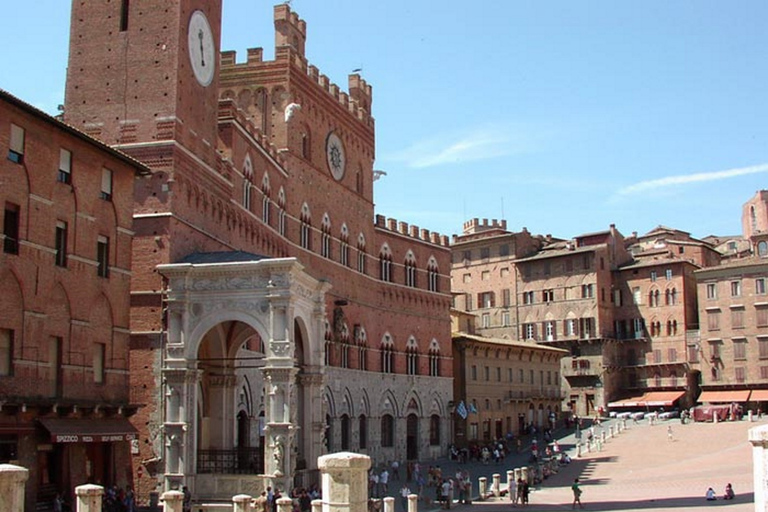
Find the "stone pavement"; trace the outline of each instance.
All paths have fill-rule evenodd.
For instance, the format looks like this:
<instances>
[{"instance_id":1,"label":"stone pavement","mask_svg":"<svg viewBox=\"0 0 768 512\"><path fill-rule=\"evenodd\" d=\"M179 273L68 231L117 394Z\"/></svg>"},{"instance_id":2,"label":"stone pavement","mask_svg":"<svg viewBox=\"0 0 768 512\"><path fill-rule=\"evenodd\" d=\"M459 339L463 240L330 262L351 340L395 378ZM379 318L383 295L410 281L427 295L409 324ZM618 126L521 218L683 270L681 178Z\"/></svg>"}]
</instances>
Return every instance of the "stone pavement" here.
<instances>
[{"instance_id":1,"label":"stone pavement","mask_svg":"<svg viewBox=\"0 0 768 512\"><path fill-rule=\"evenodd\" d=\"M582 499L586 510L659 511L673 510L677 512L699 511L711 507L724 508L729 512L753 511L752 449L747 437L749 428L759 426L759 422L691 423L683 425L676 419L650 426L647 422L627 423L628 429L606 442L601 452L586 453L579 459L572 450L573 462L532 490L527 509L546 511L571 510L572 496L570 486L575 478L579 478L583 490ZM493 473L500 473L502 484L506 483L506 470L526 464L526 456L513 454L501 465L474 463L462 465L446 460L432 462L440 465L444 475L454 475L457 467L470 471L475 495L479 476L486 476L490 485ZM474 501L472 505L453 505L462 512L480 508L485 512L508 511L511 507L508 497L498 500ZM721 499L725 486L730 481L736 493L736 500L726 502ZM710 485L716 492L719 500L708 503L703 496ZM573 448L575 438L571 435L559 436L561 446ZM436 506L420 501L419 511L434 510ZM396 496L401 484L393 481L389 493ZM667 425L672 425L673 441L668 440Z\"/></svg>"}]
</instances>

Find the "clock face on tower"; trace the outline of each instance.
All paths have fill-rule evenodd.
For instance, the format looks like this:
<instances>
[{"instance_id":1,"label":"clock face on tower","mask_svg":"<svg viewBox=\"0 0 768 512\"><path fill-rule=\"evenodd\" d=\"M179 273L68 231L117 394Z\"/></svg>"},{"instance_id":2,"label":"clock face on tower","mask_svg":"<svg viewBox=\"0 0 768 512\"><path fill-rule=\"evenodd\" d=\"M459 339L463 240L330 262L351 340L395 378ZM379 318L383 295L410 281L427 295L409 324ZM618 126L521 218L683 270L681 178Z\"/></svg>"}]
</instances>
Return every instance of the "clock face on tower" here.
<instances>
[{"instance_id":1,"label":"clock face on tower","mask_svg":"<svg viewBox=\"0 0 768 512\"><path fill-rule=\"evenodd\" d=\"M337 181L341 180L343 178L345 171L345 157L344 148L341 140L336 133L332 132L328 136L326 142L326 150L327 162L332 175Z\"/></svg>"},{"instance_id":2,"label":"clock face on tower","mask_svg":"<svg viewBox=\"0 0 768 512\"><path fill-rule=\"evenodd\" d=\"M215 49L212 32L208 21L204 13L199 10L195 10L192 14L190 18L188 30L188 44L190 61L195 76L200 85L206 87L211 84L214 74L216 62Z\"/></svg>"}]
</instances>

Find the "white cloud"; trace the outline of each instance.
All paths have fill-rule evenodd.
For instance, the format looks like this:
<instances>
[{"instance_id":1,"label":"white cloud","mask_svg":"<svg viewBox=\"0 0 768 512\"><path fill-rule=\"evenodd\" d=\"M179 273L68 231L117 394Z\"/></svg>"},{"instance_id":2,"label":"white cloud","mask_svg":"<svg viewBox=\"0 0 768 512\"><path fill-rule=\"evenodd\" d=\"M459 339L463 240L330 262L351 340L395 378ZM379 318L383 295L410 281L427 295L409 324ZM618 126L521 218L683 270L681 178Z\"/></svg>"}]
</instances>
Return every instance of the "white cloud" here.
<instances>
[{"instance_id":1,"label":"white cloud","mask_svg":"<svg viewBox=\"0 0 768 512\"><path fill-rule=\"evenodd\" d=\"M616 192L616 196L628 196L637 194L652 190L662 189L686 184L713 181L727 179L741 176L768 172L768 164L759 164L759 165L725 170L685 175L678 175L639 182L620 189Z\"/></svg>"},{"instance_id":2,"label":"white cloud","mask_svg":"<svg viewBox=\"0 0 768 512\"><path fill-rule=\"evenodd\" d=\"M472 132L459 135L434 138L417 142L399 153L389 155L387 160L403 162L410 168L423 168L495 158L525 151L532 145L529 138L499 126L478 128Z\"/></svg>"}]
</instances>

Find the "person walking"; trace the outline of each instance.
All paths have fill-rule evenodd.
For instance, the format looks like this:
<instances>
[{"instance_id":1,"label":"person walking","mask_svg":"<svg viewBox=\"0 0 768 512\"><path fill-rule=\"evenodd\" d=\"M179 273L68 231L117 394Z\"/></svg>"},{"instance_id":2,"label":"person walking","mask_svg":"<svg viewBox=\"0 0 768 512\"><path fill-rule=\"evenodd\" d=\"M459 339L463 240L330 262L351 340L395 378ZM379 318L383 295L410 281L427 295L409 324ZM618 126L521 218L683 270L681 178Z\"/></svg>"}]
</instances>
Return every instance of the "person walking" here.
<instances>
[{"instance_id":1,"label":"person walking","mask_svg":"<svg viewBox=\"0 0 768 512\"><path fill-rule=\"evenodd\" d=\"M667 434L668 440L670 441L674 441L673 434L673 430L671 425L668 425Z\"/></svg>"},{"instance_id":2,"label":"person walking","mask_svg":"<svg viewBox=\"0 0 768 512\"><path fill-rule=\"evenodd\" d=\"M584 508L580 498L582 493L579 483L579 479L577 477L571 487L573 494L573 501L572 508L575 509L577 502L580 508Z\"/></svg>"},{"instance_id":3,"label":"person walking","mask_svg":"<svg viewBox=\"0 0 768 512\"><path fill-rule=\"evenodd\" d=\"M407 484L408 483L404 483L400 490L400 499L403 512L408 512L408 497L411 493L411 491Z\"/></svg>"}]
</instances>

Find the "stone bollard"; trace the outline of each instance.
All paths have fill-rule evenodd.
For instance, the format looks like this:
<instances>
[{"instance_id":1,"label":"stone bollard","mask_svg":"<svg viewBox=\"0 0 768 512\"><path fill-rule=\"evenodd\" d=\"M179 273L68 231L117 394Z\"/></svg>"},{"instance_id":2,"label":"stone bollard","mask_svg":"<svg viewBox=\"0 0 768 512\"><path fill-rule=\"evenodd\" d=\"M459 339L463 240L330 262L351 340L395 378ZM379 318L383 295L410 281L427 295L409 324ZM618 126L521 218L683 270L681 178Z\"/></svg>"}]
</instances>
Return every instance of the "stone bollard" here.
<instances>
[{"instance_id":1,"label":"stone bollard","mask_svg":"<svg viewBox=\"0 0 768 512\"><path fill-rule=\"evenodd\" d=\"M600 439L602 443L605 443L606 439L606 433L605 431L601 431L601 434Z\"/></svg>"},{"instance_id":2,"label":"stone bollard","mask_svg":"<svg viewBox=\"0 0 768 512\"><path fill-rule=\"evenodd\" d=\"M753 416L753 412L754 411L750 410L748 412L748 420L750 423L754 421Z\"/></svg>"},{"instance_id":3,"label":"stone bollard","mask_svg":"<svg viewBox=\"0 0 768 512\"><path fill-rule=\"evenodd\" d=\"M582 456L582 446L580 442L577 442L576 445L577 450L576 457L578 458Z\"/></svg>"},{"instance_id":4,"label":"stone bollard","mask_svg":"<svg viewBox=\"0 0 768 512\"><path fill-rule=\"evenodd\" d=\"M716 424L718 423L718 415L716 411L714 411L713 414L713 423Z\"/></svg>"},{"instance_id":5,"label":"stone bollard","mask_svg":"<svg viewBox=\"0 0 768 512\"><path fill-rule=\"evenodd\" d=\"M322 512L322 500L320 499L315 499L311 501L311 512Z\"/></svg>"},{"instance_id":6,"label":"stone bollard","mask_svg":"<svg viewBox=\"0 0 768 512\"><path fill-rule=\"evenodd\" d=\"M614 435L614 427L615 426L611 425L609 427L609 438L612 438Z\"/></svg>"},{"instance_id":7,"label":"stone bollard","mask_svg":"<svg viewBox=\"0 0 768 512\"><path fill-rule=\"evenodd\" d=\"M626 418L622 418L621 423L621 430L623 430L627 428Z\"/></svg>"},{"instance_id":8,"label":"stone bollard","mask_svg":"<svg viewBox=\"0 0 768 512\"><path fill-rule=\"evenodd\" d=\"M242 494L238 494L232 498L233 504L233 512L251 512L251 504L252 498L250 495Z\"/></svg>"},{"instance_id":9,"label":"stone bollard","mask_svg":"<svg viewBox=\"0 0 768 512\"><path fill-rule=\"evenodd\" d=\"M90 484L85 484L75 488L75 492L77 501L77 512L102 512L102 499L104 492L104 488L101 486Z\"/></svg>"},{"instance_id":10,"label":"stone bollard","mask_svg":"<svg viewBox=\"0 0 768 512\"><path fill-rule=\"evenodd\" d=\"M468 480L466 486L465 499L465 503L467 504L471 504L472 502L472 495L473 487L472 482Z\"/></svg>"},{"instance_id":11,"label":"stone bollard","mask_svg":"<svg viewBox=\"0 0 768 512\"><path fill-rule=\"evenodd\" d=\"M395 512L395 498L390 496L388 497L383 498L383 512Z\"/></svg>"},{"instance_id":12,"label":"stone bollard","mask_svg":"<svg viewBox=\"0 0 768 512\"><path fill-rule=\"evenodd\" d=\"M277 500L277 512L292 512L293 506L293 500L288 497L282 497Z\"/></svg>"},{"instance_id":13,"label":"stone bollard","mask_svg":"<svg viewBox=\"0 0 768 512\"><path fill-rule=\"evenodd\" d=\"M768 425L754 427L749 429L748 434L748 440L752 446L753 483L755 511L765 512L768 508Z\"/></svg>"},{"instance_id":14,"label":"stone bollard","mask_svg":"<svg viewBox=\"0 0 768 512\"><path fill-rule=\"evenodd\" d=\"M177 491L168 491L163 494L161 498L164 503L164 512L182 512L183 508L183 502L184 496L183 492ZM100 508L97 512L101 512Z\"/></svg>"},{"instance_id":15,"label":"stone bollard","mask_svg":"<svg viewBox=\"0 0 768 512\"><path fill-rule=\"evenodd\" d=\"M521 469L521 477L524 482L531 484L532 482L530 476L530 471L528 466L523 466Z\"/></svg>"},{"instance_id":16,"label":"stone bollard","mask_svg":"<svg viewBox=\"0 0 768 512\"><path fill-rule=\"evenodd\" d=\"M514 476L515 482L516 482L522 478L522 469L519 467L515 468L514 469Z\"/></svg>"},{"instance_id":17,"label":"stone bollard","mask_svg":"<svg viewBox=\"0 0 768 512\"><path fill-rule=\"evenodd\" d=\"M407 497L407 512L418 512L418 495L416 494L409 494Z\"/></svg>"},{"instance_id":18,"label":"stone bollard","mask_svg":"<svg viewBox=\"0 0 768 512\"><path fill-rule=\"evenodd\" d=\"M368 471L371 466L371 460L369 456L347 452L341 452L324 455L318 458L318 466L321 476L322 508L324 512L367 512L368 504ZM291 512L291 498L285 498L288 502L287 509L278 512ZM394 512L394 498L390 504L392 509L385 512Z\"/></svg>"},{"instance_id":19,"label":"stone bollard","mask_svg":"<svg viewBox=\"0 0 768 512\"><path fill-rule=\"evenodd\" d=\"M501 482L500 478L501 478L499 473L494 473L492 476L493 481L492 488L492 492L495 498L497 499L499 498L501 494L500 489Z\"/></svg>"},{"instance_id":20,"label":"stone bollard","mask_svg":"<svg viewBox=\"0 0 768 512\"><path fill-rule=\"evenodd\" d=\"M25 484L29 476L29 470L22 467L9 464L0 464L0 510L11 512L24 512Z\"/></svg>"},{"instance_id":21,"label":"stone bollard","mask_svg":"<svg viewBox=\"0 0 768 512\"><path fill-rule=\"evenodd\" d=\"M486 497L487 489L487 478L485 477L480 477L479 480L479 500L484 501Z\"/></svg>"},{"instance_id":22,"label":"stone bollard","mask_svg":"<svg viewBox=\"0 0 768 512\"><path fill-rule=\"evenodd\" d=\"M514 478L514 470L508 470L506 471L507 481L507 490L508 494L512 491L510 491L514 486L514 482L516 481Z\"/></svg>"}]
</instances>

